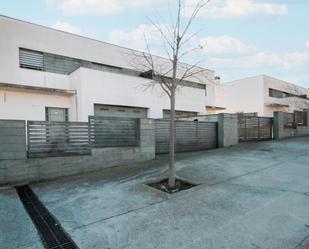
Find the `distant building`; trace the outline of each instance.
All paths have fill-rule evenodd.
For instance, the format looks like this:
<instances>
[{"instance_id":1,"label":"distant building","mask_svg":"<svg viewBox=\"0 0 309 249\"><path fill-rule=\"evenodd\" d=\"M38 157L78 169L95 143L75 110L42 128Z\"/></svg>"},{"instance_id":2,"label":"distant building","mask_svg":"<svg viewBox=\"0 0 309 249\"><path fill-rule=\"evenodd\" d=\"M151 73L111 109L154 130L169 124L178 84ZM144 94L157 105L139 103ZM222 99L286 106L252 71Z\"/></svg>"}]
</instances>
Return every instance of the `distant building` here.
<instances>
[{"instance_id":1,"label":"distant building","mask_svg":"<svg viewBox=\"0 0 309 249\"><path fill-rule=\"evenodd\" d=\"M278 111L291 112L298 111L302 111L309 108L309 90L303 87L264 75L237 80L223 84L214 85L215 91L214 98L218 106L222 106L226 108L225 110L218 110L216 113L224 112L229 113L256 113L260 116L273 116L273 112Z\"/></svg>"},{"instance_id":2,"label":"distant building","mask_svg":"<svg viewBox=\"0 0 309 249\"><path fill-rule=\"evenodd\" d=\"M3 16L0 17L0 119L52 120L57 121L88 121L88 115L94 115L118 117L131 117L168 118L170 106L169 99L162 91L159 85L150 90L145 90L144 85L149 82L143 70L139 70L132 66L128 57L132 50L65 32ZM199 81L189 78L177 93L176 104L177 115L181 116L201 114L205 114L206 96L206 85L212 85L215 80L214 71L207 70L207 77ZM168 60L156 57L163 61Z\"/></svg>"}]
</instances>

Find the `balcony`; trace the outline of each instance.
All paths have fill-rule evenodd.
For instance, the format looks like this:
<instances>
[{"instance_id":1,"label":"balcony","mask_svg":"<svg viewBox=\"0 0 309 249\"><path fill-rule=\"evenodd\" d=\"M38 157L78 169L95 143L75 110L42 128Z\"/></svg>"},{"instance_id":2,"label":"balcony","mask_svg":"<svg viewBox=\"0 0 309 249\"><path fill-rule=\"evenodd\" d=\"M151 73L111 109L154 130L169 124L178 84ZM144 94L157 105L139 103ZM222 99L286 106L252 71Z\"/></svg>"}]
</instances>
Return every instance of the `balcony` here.
<instances>
[{"instance_id":1,"label":"balcony","mask_svg":"<svg viewBox=\"0 0 309 249\"><path fill-rule=\"evenodd\" d=\"M290 105L290 103L289 98L280 98L268 97L265 101L265 103L264 101L265 106L272 107L289 107Z\"/></svg>"}]
</instances>

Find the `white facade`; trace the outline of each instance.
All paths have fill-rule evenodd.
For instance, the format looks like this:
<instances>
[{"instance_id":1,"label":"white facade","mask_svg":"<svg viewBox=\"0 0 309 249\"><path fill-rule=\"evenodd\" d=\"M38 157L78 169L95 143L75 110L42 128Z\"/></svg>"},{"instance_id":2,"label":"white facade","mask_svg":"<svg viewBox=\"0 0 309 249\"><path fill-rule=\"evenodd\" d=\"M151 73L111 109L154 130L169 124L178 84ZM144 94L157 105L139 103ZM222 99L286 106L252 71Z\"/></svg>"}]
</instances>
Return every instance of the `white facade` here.
<instances>
[{"instance_id":1,"label":"white facade","mask_svg":"<svg viewBox=\"0 0 309 249\"><path fill-rule=\"evenodd\" d=\"M271 117L275 111L281 111L288 112L301 111L305 109L309 109L309 90L300 86L267 76L263 75L254 77L246 78L215 86L217 90L215 98L218 105L227 108L220 112L230 113L258 113L259 116Z\"/></svg>"},{"instance_id":2,"label":"white facade","mask_svg":"<svg viewBox=\"0 0 309 249\"><path fill-rule=\"evenodd\" d=\"M141 77L102 71L81 67L69 74L61 74L24 68L20 67L20 48L46 53L64 56L96 63L129 69L133 69L127 56L131 50L72 34L2 16L0 18L0 119L45 120L45 107L68 108L70 121L88 121L88 115L94 115L94 105L98 104L147 108L149 118L162 118L163 110L169 109L169 100L158 86L146 91L144 85L150 81ZM214 79L214 72L208 69L204 82L198 82L200 87L189 86L182 87L177 94L176 101L176 110L205 114L205 107L206 103L205 90L200 86L211 84L207 79ZM159 60L165 61L161 57Z\"/></svg>"}]
</instances>

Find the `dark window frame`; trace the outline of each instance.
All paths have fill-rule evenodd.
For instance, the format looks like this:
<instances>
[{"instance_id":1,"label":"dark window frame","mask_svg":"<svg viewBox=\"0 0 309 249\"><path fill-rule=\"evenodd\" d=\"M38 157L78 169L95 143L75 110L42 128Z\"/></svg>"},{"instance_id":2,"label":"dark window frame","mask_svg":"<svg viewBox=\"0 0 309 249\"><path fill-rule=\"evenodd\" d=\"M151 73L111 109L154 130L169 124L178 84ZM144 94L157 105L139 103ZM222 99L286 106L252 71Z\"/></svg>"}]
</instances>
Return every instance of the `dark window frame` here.
<instances>
[{"instance_id":1,"label":"dark window frame","mask_svg":"<svg viewBox=\"0 0 309 249\"><path fill-rule=\"evenodd\" d=\"M69 108L58 107L54 107L48 106L49 107L45 107L45 121L50 121L49 118L49 109L60 109L64 110L65 114L65 121L63 122L69 122Z\"/></svg>"},{"instance_id":2,"label":"dark window frame","mask_svg":"<svg viewBox=\"0 0 309 249\"><path fill-rule=\"evenodd\" d=\"M198 112L192 111L187 111L175 110L175 117L177 118L194 117L198 115ZM170 110L166 109L163 109L162 113L163 115L163 119L170 119Z\"/></svg>"},{"instance_id":3,"label":"dark window frame","mask_svg":"<svg viewBox=\"0 0 309 249\"><path fill-rule=\"evenodd\" d=\"M19 64L20 68L37 70L45 72L67 75L71 74L73 72L79 68L82 67L94 70L105 72L115 73L129 76L140 77L144 78L153 79L152 71L141 72L133 69L124 68L85 60L61 55L44 52L34 50L21 47L19 47L19 55L24 51L30 52L43 55L43 63L42 67L37 67L21 63L21 56L19 56ZM207 85L187 80L182 80L179 85L205 90ZM171 78L167 77L164 77L165 80L171 81Z\"/></svg>"},{"instance_id":4,"label":"dark window frame","mask_svg":"<svg viewBox=\"0 0 309 249\"><path fill-rule=\"evenodd\" d=\"M308 95L300 95L294 94L279 90L273 88L269 88L269 97L278 98L282 98L295 97L305 99L309 99L307 96Z\"/></svg>"}]
</instances>

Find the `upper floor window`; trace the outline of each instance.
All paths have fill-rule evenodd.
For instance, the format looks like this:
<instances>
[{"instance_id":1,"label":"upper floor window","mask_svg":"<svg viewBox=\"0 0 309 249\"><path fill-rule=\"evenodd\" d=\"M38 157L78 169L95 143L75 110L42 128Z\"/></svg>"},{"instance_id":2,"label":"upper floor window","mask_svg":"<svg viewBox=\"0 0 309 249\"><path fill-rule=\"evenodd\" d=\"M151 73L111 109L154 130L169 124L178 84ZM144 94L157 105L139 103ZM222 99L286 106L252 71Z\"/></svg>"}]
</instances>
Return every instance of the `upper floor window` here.
<instances>
[{"instance_id":1,"label":"upper floor window","mask_svg":"<svg viewBox=\"0 0 309 249\"><path fill-rule=\"evenodd\" d=\"M269 95L270 97L281 98L296 97L305 99L309 99L308 98L306 94L295 94L282 91L270 88L269 89Z\"/></svg>"},{"instance_id":2,"label":"upper floor window","mask_svg":"<svg viewBox=\"0 0 309 249\"><path fill-rule=\"evenodd\" d=\"M21 49L19 50L20 66L20 67L25 68L31 69L40 70L42 71L44 68L43 57L43 53L29 50Z\"/></svg>"},{"instance_id":3,"label":"upper floor window","mask_svg":"<svg viewBox=\"0 0 309 249\"><path fill-rule=\"evenodd\" d=\"M291 94L289 94L289 93L274 89L270 88L269 89L269 95L270 97L281 98L286 98L291 96Z\"/></svg>"},{"instance_id":4,"label":"upper floor window","mask_svg":"<svg viewBox=\"0 0 309 249\"><path fill-rule=\"evenodd\" d=\"M23 68L39 70L53 73L69 75L70 74L80 67L83 67L101 71L120 73L124 73L122 68L108 65L101 64L69 57L53 54L20 48L19 51L19 59L20 67Z\"/></svg>"},{"instance_id":5,"label":"upper floor window","mask_svg":"<svg viewBox=\"0 0 309 249\"><path fill-rule=\"evenodd\" d=\"M125 75L148 78L152 79L153 76L152 71L149 71L142 73L136 70L98 63L80 59L54 54L27 49L19 48L19 62L21 68L33 69L52 73L68 75L76 70L81 67L100 71L120 74ZM200 89L205 89L206 85L186 80L182 80L180 84L184 86ZM171 81L171 78L165 76L163 80Z\"/></svg>"},{"instance_id":6,"label":"upper floor window","mask_svg":"<svg viewBox=\"0 0 309 249\"><path fill-rule=\"evenodd\" d=\"M194 117L198 115L198 113L197 112L185 111L181 111L175 110L175 116L176 118L187 117L192 117L192 116ZM170 119L171 114L170 110L163 110L163 119Z\"/></svg>"}]
</instances>

